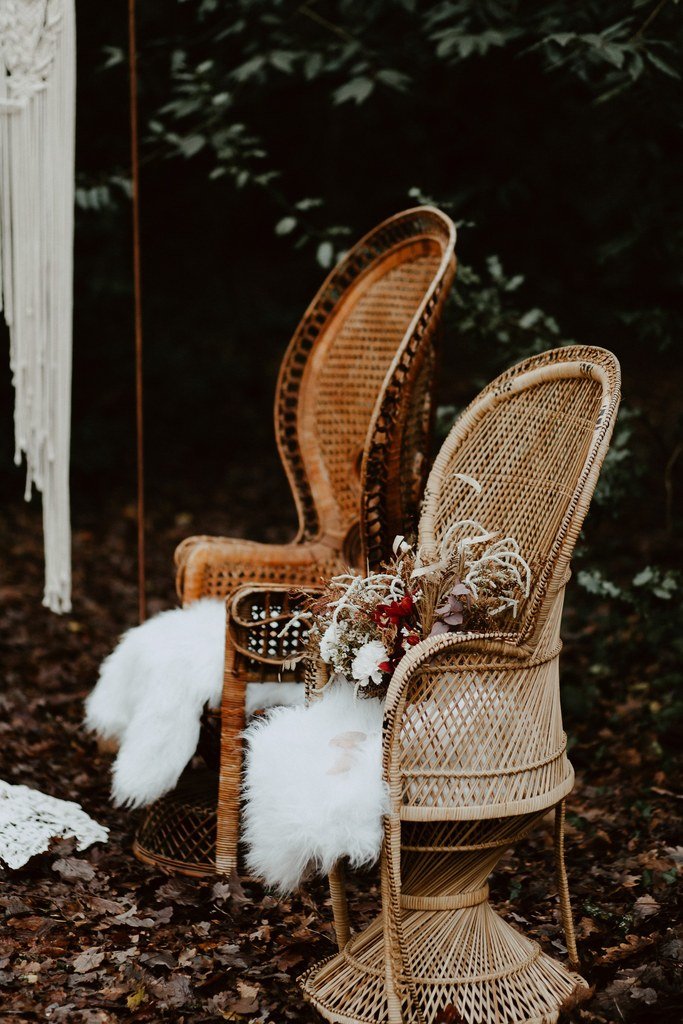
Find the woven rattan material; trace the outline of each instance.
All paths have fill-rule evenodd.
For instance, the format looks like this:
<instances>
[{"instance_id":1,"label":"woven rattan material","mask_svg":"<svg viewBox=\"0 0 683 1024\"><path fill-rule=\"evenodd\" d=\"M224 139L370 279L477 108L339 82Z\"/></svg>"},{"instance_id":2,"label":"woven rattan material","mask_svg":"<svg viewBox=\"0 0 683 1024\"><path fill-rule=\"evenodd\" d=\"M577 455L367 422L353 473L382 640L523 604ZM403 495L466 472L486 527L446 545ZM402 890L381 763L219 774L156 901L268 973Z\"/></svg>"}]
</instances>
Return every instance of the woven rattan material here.
<instances>
[{"instance_id":1,"label":"woven rattan material","mask_svg":"<svg viewBox=\"0 0 683 1024\"><path fill-rule=\"evenodd\" d=\"M217 781L216 775L209 771L187 772L174 791L154 804L137 833L134 846L136 856L164 871L177 871L194 877L213 873L215 860Z\"/></svg>"},{"instance_id":2,"label":"woven rattan material","mask_svg":"<svg viewBox=\"0 0 683 1024\"><path fill-rule=\"evenodd\" d=\"M516 618L500 619L500 632L439 635L420 642L405 656L391 682L386 701L383 758L393 811L386 819L381 869L382 914L335 957L311 970L302 980L306 996L329 1021L433 1024L445 1007L454 1006L464 1022L515 1024L556 1021L561 1003L584 982L503 921L480 894L505 849L524 838L548 809L555 805L558 885L570 959L577 961L563 856L564 800L574 780L562 727L558 667L562 602L571 556L609 442L619 398L619 367L605 350L575 346L543 354L513 368L486 388L459 418L437 458L427 484L419 534L426 561L439 561L442 539L452 524L470 518L517 540L532 569L532 587ZM338 886L333 891L335 911L343 904ZM478 491L462 475L481 483Z\"/></svg>"},{"instance_id":3,"label":"woven rattan material","mask_svg":"<svg viewBox=\"0 0 683 1024\"><path fill-rule=\"evenodd\" d=\"M442 309L455 272L453 223L436 209L418 207L389 219L355 245L328 277L301 322L287 350L280 373L275 404L276 435L299 515L299 532L291 544L271 545L236 539L198 536L187 539L176 549L177 591L185 604L204 596L229 597L246 585L266 587L265 598L247 597L226 631L226 680L221 711L221 751L216 858L217 870L228 873L236 866L245 683L282 677L281 662L298 654L296 628L279 640L278 606L290 588L313 586L351 565L361 568L387 557L394 535L415 520L424 485L431 424L436 344ZM185 848L170 836L155 840L155 848L182 870ZM157 811L154 807L143 827L149 847ZM299 667L283 675L293 681L303 675ZM173 803L181 830L182 805Z\"/></svg>"},{"instance_id":4,"label":"woven rattan material","mask_svg":"<svg viewBox=\"0 0 683 1024\"><path fill-rule=\"evenodd\" d=\"M466 652L458 648L436 653L414 673L410 703L404 709L400 739L402 814L403 818L429 820L435 808L438 816L474 820L510 812L510 807L533 810L555 805L571 788L574 777L566 757L566 737L562 729L559 695L558 659L530 666L494 654L488 658L473 645ZM429 735L438 758L425 757L425 732Z\"/></svg>"},{"instance_id":5,"label":"woven rattan material","mask_svg":"<svg viewBox=\"0 0 683 1024\"><path fill-rule=\"evenodd\" d=\"M226 538L192 537L181 543L176 552L178 594L185 603L203 596L225 596L247 582L309 584L349 563L364 567L367 558L381 558L390 548L394 528L415 517L424 484L431 409L435 346L441 312L454 274L454 226L446 216L431 208L416 208L389 219L354 246L324 283L291 340L280 372L275 405L276 435L299 515L299 531L292 545L266 545ZM398 473L375 475L376 462L401 464L407 478ZM361 492L366 500L361 520Z\"/></svg>"}]
</instances>

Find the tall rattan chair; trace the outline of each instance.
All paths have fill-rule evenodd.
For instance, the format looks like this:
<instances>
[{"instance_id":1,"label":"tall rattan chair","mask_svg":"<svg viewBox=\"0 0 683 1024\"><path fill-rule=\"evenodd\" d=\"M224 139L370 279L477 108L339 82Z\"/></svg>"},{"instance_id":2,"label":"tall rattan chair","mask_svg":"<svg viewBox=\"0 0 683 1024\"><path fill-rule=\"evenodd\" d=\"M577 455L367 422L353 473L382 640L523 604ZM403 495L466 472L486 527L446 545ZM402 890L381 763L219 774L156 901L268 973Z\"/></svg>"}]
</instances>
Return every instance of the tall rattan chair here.
<instances>
[{"instance_id":1,"label":"tall rattan chair","mask_svg":"<svg viewBox=\"0 0 683 1024\"><path fill-rule=\"evenodd\" d=\"M571 967L578 966L563 854L564 801L574 782L562 726L558 666L562 604L570 560L609 442L618 405L620 377L617 360L603 349L575 346L544 353L518 365L490 384L459 418L437 458L428 481L420 524L420 542L428 561L438 559L442 537L451 524L470 518L515 537L533 572L533 586L516 619L508 620L501 632L438 635L421 642L403 659L389 687L384 720L383 769L391 797L381 861L382 914L348 943L348 921L339 876L331 878L337 933L345 944L339 954L311 969L302 981L305 994L327 1020L345 1024L433 1023L453 1006L455 1018L473 1024L552 1024L563 1001L585 983L502 919L489 904L487 878L507 848L524 838L550 809L555 806L557 881ZM456 473L473 477L483 485L479 494Z\"/></svg>"},{"instance_id":2,"label":"tall rattan chair","mask_svg":"<svg viewBox=\"0 0 683 1024\"><path fill-rule=\"evenodd\" d=\"M271 586L275 601L267 600L267 611L243 601L247 622L259 615L268 634L260 647L251 640L247 651L259 660L241 657L232 640L237 630L228 628L225 687L220 716L220 768L217 793L207 794L207 784L198 779L153 806L138 832L134 849L139 858L168 869L194 874L229 873L236 865L246 681L301 678L300 668L283 672L275 648L296 653L296 631L278 641L281 606L291 588L311 585L349 565L360 567L377 563L388 555L394 535L415 521L427 473L438 325L455 272L455 227L446 214L424 206L391 217L357 243L328 277L302 319L283 360L276 393L275 422L277 441L299 515L299 532L290 544L263 544L240 539L201 536L188 538L176 550L177 590L184 605L204 596L229 598L247 584Z\"/></svg>"},{"instance_id":3,"label":"tall rattan chair","mask_svg":"<svg viewBox=\"0 0 683 1024\"><path fill-rule=\"evenodd\" d=\"M323 571L335 571L341 564L364 565L367 558L382 557L382 523L368 522L365 537L358 531L361 494L376 517L373 496L399 524L415 511L426 479L425 442L430 415L435 331L454 273L455 228L448 217L434 208L411 209L388 219L358 242L326 279L295 332L282 363L275 400L275 428L279 451L288 476L299 519L299 530L291 544L260 544L235 538L189 537L176 549L177 591L184 604L205 596L224 597L246 582L316 583ZM378 415L392 417L405 398L401 393L408 380L415 382L407 441L400 465L383 463L375 477L363 463L370 432L379 428Z\"/></svg>"}]
</instances>

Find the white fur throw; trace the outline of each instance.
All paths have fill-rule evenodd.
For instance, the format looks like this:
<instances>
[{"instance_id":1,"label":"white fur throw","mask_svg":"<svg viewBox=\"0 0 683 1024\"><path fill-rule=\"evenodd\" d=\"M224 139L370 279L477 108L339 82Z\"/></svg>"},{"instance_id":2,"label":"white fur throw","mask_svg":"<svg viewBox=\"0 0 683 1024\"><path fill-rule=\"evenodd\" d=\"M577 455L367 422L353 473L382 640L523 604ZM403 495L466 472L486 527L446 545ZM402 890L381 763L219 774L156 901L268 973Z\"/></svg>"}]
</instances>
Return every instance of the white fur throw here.
<instances>
[{"instance_id":1,"label":"white fur throw","mask_svg":"<svg viewBox=\"0 0 683 1024\"><path fill-rule=\"evenodd\" d=\"M252 722L244 734L247 741L243 835L248 848L247 864L264 882L285 892L293 890L310 871L329 872L339 858L348 857L354 867L374 862L380 853L382 838L382 817L388 810L388 793L381 774L381 734L383 706L378 699L355 699L352 685L342 680L327 688L321 698L307 707L276 708L263 720Z\"/></svg>"},{"instance_id":2,"label":"white fur throw","mask_svg":"<svg viewBox=\"0 0 683 1024\"><path fill-rule=\"evenodd\" d=\"M164 612L125 633L115 650L102 664L98 683L86 702L86 726L104 739L115 740L120 747L113 769L112 796L115 804L136 807L148 804L172 789L196 750L202 710L206 702L213 708L220 706L223 678L225 619L225 606L223 600L203 599L184 608ZM250 684L247 689L246 713L278 703L303 703L303 685L274 684Z\"/></svg>"}]
</instances>

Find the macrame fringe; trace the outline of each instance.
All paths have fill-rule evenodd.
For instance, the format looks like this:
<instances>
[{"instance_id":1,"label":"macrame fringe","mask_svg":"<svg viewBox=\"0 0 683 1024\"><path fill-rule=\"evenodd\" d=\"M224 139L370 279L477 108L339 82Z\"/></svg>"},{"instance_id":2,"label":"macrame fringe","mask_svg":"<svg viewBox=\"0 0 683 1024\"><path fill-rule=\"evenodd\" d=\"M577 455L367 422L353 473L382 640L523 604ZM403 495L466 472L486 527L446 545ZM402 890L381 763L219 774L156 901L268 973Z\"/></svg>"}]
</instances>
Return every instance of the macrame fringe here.
<instances>
[{"instance_id":1,"label":"macrame fringe","mask_svg":"<svg viewBox=\"0 0 683 1024\"><path fill-rule=\"evenodd\" d=\"M71 610L71 543L69 505L69 473L72 331L74 170L75 124L75 0L0 0L0 301L10 332L10 362L15 390L15 462L19 465L24 454L27 468L25 499L30 500L33 485L42 492L45 553L45 587L43 604L58 613Z\"/></svg>"}]
</instances>

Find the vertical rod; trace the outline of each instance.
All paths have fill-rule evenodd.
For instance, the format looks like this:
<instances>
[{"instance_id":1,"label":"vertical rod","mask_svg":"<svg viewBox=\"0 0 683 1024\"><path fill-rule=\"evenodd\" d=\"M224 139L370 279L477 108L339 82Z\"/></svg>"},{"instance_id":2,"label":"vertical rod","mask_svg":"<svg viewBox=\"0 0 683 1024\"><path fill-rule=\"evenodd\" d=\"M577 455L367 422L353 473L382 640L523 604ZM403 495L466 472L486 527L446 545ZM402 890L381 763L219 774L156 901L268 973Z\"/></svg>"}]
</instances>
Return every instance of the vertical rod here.
<instances>
[{"instance_id":1,"label":"vertical rod","mask_svg":"<svg viewBox=\"0 0 683 1024\"><path fill-rule=\"evenodd\" d=\"M138 102L135 0L128 0L129 67L132 192L133 274L134 296L135 370L136 422L137 508L138 604L140 622L144 622L146 615L145 559L145 509L143 387L142 363L143 347L139 211L140 192L139 181L138 136Z\"/></svg>"},{"instance_id":2,"label":"vertical rod","mask_svg":"<svg viewBox=\"0 0 683 1024\"><path fill-rule=\"evenodd\" d=\"M350 926L345 885L344 861L338 860L329 873L328 877L334 921L334 926L339 950L342 951L349 941L350 937Z\"/></svg>"},{"instance_id":3,"label":"vertical rod","mask_svg":"<svg viewBox=\"0 0 683 1024\"><path fill-rule=\"evenodd\" d=\"M565 860L565 824L566 802L564 798L555 808L555 850L556 876L560 902L561 916L570 965L572 969L577 970L580 966L570 900Z\"/></svg>"}]
</instances>

